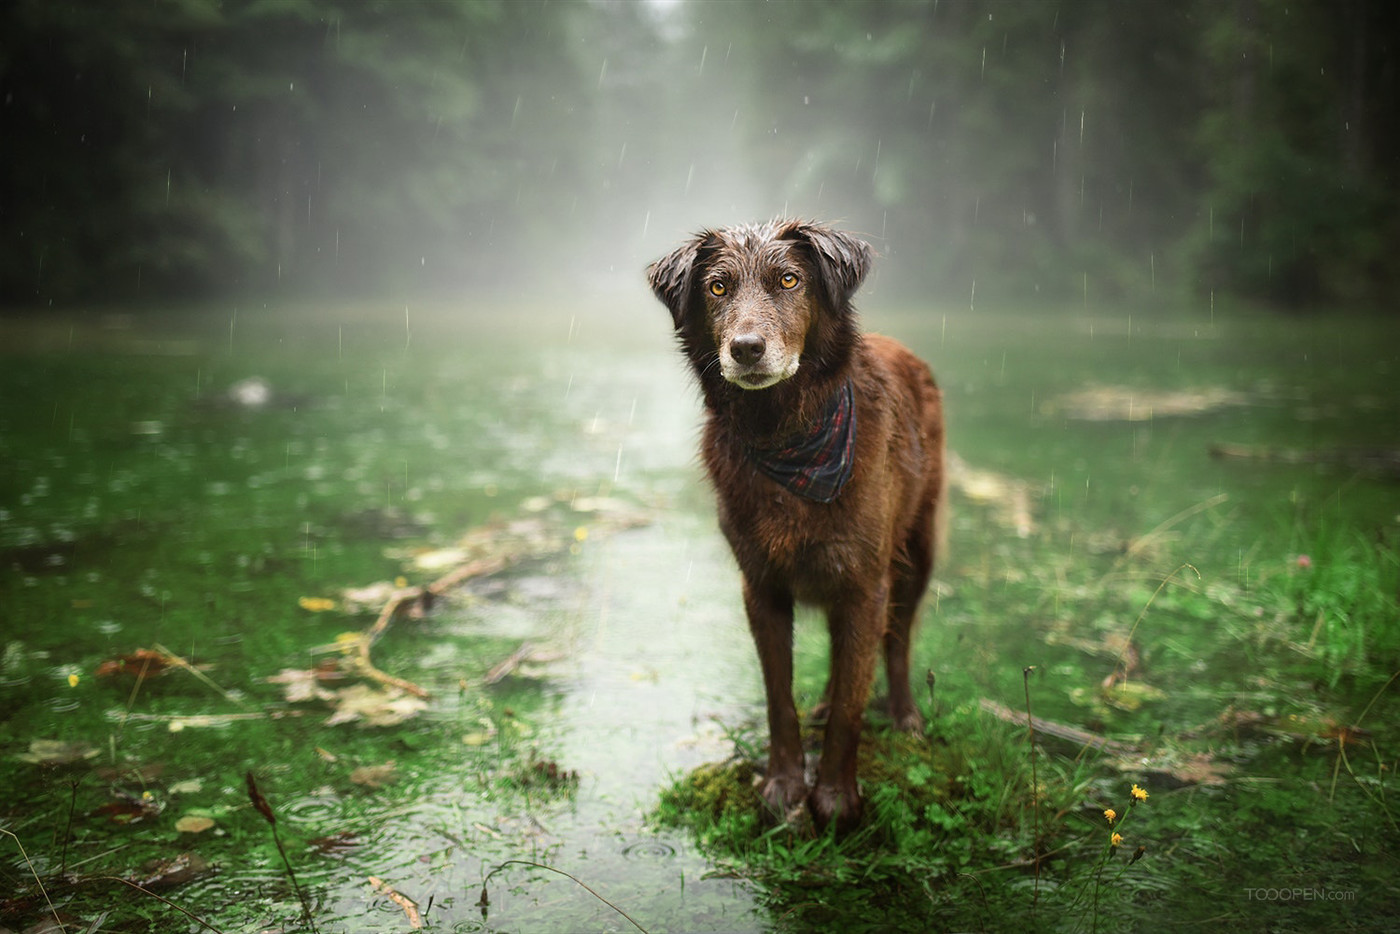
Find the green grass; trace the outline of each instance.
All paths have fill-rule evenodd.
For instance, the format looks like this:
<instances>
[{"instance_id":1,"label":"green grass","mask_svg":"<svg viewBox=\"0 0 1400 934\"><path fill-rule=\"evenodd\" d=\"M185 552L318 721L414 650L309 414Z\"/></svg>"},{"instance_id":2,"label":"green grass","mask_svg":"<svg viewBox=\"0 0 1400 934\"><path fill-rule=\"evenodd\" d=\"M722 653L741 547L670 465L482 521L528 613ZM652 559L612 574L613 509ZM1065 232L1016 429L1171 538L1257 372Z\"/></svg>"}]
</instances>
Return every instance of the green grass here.
<instances>
[{"instance_id":1,"label":"green grass","mask_svg":"<svg viewBox=\"0 0 1400 934\"><path fill-rule=\"evenodd\" d=\"M748 658L734 578L691 459L696 411L654 387L684 385L661 324L654 345L597 322L530 314L411 324L400 309L188 320L190 356L130 355L125 332L43 327L0 368L0 597L5 611L0 683L0 924L20 931L60 910L111 931L182 929L183 915L104 877L152 878L147 862L196 851L218 870L160 893L226 931L307 927L266 827L242 789L252 768L323 932L403 915L364 893L369 874L436 897L433 925L476 925L482 878L510 858L566 866L650 930L1161 930L1165 925L1273 930L1371 929L1388 924L1397 893L1395 776L1400 705L1400 588L1393 485L1343 468L1213 461L1204 452L1215 441L1308 448L1393 444L1393 324L1268 321L1227 313L1175 322L1071 312L891 316L875 325L906 339L934 364L946 392L955 450L972 467L1023 485L1033 524L1021 537L999 503L955 494L950 544L915 647L915 670L937 673L923 737L891 733L874 716L859 766L869 817L857 835L838 840L770 821L751 786L765 751L756 671L684 696L683 722L721 712L732 753L659 789L626 775L669 759L687 727L640 739L629 719L695 660L670 646L681 633L734 622L732 669ZM326 658L312 651L374 618L303 610L297 599L403 575L425 582L404 560L562 488L649 503L657 520L634 549L671 549L643 576L620 559L547 555L502 577L503 594L463 600L424 621L402 621L374 648L377 665L434 689L429 710L393 728L326 727L324 705L288 703L267 676ZM492 877L489 925L534 931L627 926L613 911L552 874L516 864ZM1143 391L1223 387L1250 402L1200 415L1128 423L1075 421L1047 401L1087 383ZM483 689L473 680L520 645L520 630L550 632L574 682L548 669ZM1127 744L1132 755L1101 754L991 717L981 700L1023 710L1028 687L1033 714ZM203 667L143 681L95 676L102 661L157 643ZM641 864L622 854L645 812L708 856ZM813 707L825 681L825 627L804 616L797 634L797 701ZM295 402L252 413L216 402L224 386L260 374ZM21 759L36 738L84 744L94 757L46 767ZM603 782L560 751L592 747L623 764ZM266 716L173 732L164 717L244 713ZM394 761L397 781L376 789L351 781L353 771ZM211 816L216 826L197 835L175 829L181 816ZM1113 849L1103 809L1116 809L1124 842ZM1128 808L1134 782L1151 796Z\"/></svg>"},{"instance_id":2,"label":"green grass","mask_svg":"<svg viewBox=\"0 0 1400 934\"><path fill-rule=\"evenodd\" d=\"M1024 543L982 540L980 507L962 502L953 560L974 569L993 548L996 564L1024 569L1018 577L954 574L955 587L925 619L924 658L939 672L937 702L925 699L928 735L914 737L875 726L865 731L859 773L867 805L866 825L847 839L816 835L808 823L776 823L753 790L762 769L762 729L730 727L734 758L678 777L652 816L663 826L683 826L729 870L762 883L782 929L878 930L894 921L882 903L933 929L1087 931L1150 929L1160 916L1182 923L1358 929L1385 922L1389 902L1400 890L1377 866L1395 870L1397 827L1388 789L1397 758L1392 644L1400 625L1395 605L1395 550L1386 540L1349 535L1290 551L1269 575L1208 581L1191 564L1164 571L1167 554L1209 556L1215 535L1212 523L1185 524L1169 548L1066 557L1056 540L1093 530L1060 528ZM1026 730L988 716L976 699L989 696L1024 710L1020 676L995 662L1011 644L1038 663L1027 680L1033 714L1090 729L1132 746L1132 754L1103 753L1038 734L1034 764ZM976 671L948 671L937 660L955 652L967 618L981 619L989 657ZM1087 688L1119 668L1114 649L1132 640L1142 658L1125 682ZM1073 640L1057 620L1086 620ZM821 679L812 678L801 696L814 703ZM1136 783L1150 795L1138 803L1128 793ZM1297 553L1314 555L1311 568L1297 567ZM1224 634L1213 647L1201 634Z\"/></svg>"}]
</instances>

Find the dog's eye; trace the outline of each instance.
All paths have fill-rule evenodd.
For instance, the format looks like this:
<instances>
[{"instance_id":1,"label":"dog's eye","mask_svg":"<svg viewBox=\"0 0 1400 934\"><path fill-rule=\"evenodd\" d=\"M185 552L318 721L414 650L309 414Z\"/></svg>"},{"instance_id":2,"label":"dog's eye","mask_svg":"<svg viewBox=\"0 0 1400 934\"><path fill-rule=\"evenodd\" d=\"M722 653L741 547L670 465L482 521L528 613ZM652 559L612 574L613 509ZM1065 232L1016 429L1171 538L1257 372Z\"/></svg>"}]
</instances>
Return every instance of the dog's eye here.
<instances>
[{"instance_id":1,"label":"dog's eye","mask_svg":"<svg viewBox=\"0 0 1400 934\"><path fill-rule=\"evenodd\" d=\"M709 288L710 293L715 296L718 297L725 295L727 290L723 282L717 280L710 283Z\"/></svg>"},{"instance_id":2,"label":"dog's eye","mask_svg":"<svg viewBox=\"0 0 1400 934\"><path fill-rule=\"evenodd\" d=\"M792 273L784 273L780 280L781 287L786 290L790 290L796 287L799 281L798 276Z\"/></svg>"}]
</instances>

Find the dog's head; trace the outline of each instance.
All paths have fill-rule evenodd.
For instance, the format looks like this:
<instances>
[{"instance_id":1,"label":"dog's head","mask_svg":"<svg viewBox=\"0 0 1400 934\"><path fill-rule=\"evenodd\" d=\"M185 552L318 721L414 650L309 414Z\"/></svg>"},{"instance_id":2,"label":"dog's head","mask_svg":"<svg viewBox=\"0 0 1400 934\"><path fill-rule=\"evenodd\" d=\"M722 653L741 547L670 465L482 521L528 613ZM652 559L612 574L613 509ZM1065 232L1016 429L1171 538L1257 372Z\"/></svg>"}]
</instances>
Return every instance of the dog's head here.
<instances>
[{"instance_id":1,"label":"dog's head","mask_svg":"<svg viewBox=\"0 0 1400 934\"><path fill-rule=\"evenodd\" d=\"M668 307L684 347L704 373L716 355L722 379L743 389L762 390L794 376L811 346L830 344L837 331L851 328L850 299L870 268L870 246L846 233L813 223L783 220L760 225L707 230L647 268L648 280L656 296Z\"/></svg>"}]
</instances>

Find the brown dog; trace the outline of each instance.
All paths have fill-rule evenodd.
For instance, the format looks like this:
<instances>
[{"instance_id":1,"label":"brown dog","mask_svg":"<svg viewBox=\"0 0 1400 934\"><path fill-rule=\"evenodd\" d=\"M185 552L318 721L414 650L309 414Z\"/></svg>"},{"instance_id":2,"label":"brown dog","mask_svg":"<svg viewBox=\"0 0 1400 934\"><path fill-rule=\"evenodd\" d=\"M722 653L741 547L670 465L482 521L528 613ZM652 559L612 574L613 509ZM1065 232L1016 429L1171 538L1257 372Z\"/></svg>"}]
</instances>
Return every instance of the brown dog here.
<instances>
[{"instance_id":1,"label":"brown dog","mask_svg":"<svg viewBox=\"0 0 1400 934\"><path fill-rule=\"evenodd\" d=\"M882 640L892 715L898 727L916 731L922 725L909 684L910 637L935 558L934 527L943 486L943 423L941 397L927 366L890 338L859 335L850 299L871 265L871 248L850 235L811 223L777 220L763 225L707 230L648 268L649 284L672 314L679 341L698 378L707 411L701 454L717 492L719 522L742 571L744 600L765 681L772 750L761 795L779 814L806 801L816 824L848 830L860 821L861 803L856 780L857 742ZM793 601L825 609L831 640L831 666L827 689L828 721L814 788L808 793L792 683Z\"/></svg>"}]
</instances>

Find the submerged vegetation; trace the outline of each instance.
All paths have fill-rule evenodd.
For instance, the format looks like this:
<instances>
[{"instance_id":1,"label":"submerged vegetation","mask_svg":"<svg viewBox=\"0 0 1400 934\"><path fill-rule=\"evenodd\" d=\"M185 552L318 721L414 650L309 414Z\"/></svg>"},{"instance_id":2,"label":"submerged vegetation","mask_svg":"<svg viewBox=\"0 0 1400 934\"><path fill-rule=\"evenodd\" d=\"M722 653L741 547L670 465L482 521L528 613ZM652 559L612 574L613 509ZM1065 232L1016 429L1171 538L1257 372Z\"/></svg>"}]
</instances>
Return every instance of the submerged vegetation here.
<instances>
[{"instance_id":1,"label":"submerged vegetation","mask_svg":"<svg viewBox=\"0 0 1400 934\"><path fill-rule=\"evenodd\" d=\"M0 924L14 930L320 930L829 930L1145 930L1163 923L1288 930L1375 928L1394 905L1400 564L1392 481L1347 458L1245 460L1208 454L1219 443L1323 452L1385 448L1395 423L1391 326L1367 320L1260 330L1246 312L1122 323L1065 310L1031 316L890 314L876 321L932 362L946 388L957 460L950 542L915 645L925 734L894 733L873 708L859 764L868 820L845 840L767 815L751 785L765 755L760 687L729 564L692 462L694 412L662 327L642 339L605 317L341 309L242 313L221 325L152 318L9 324L0 419L4 634L0 676ZM815 705L825 676L823 627L798 626L798 702ZM498 353L466 362L455 349L487 340Z\"/></svg>"}]
</instances>

